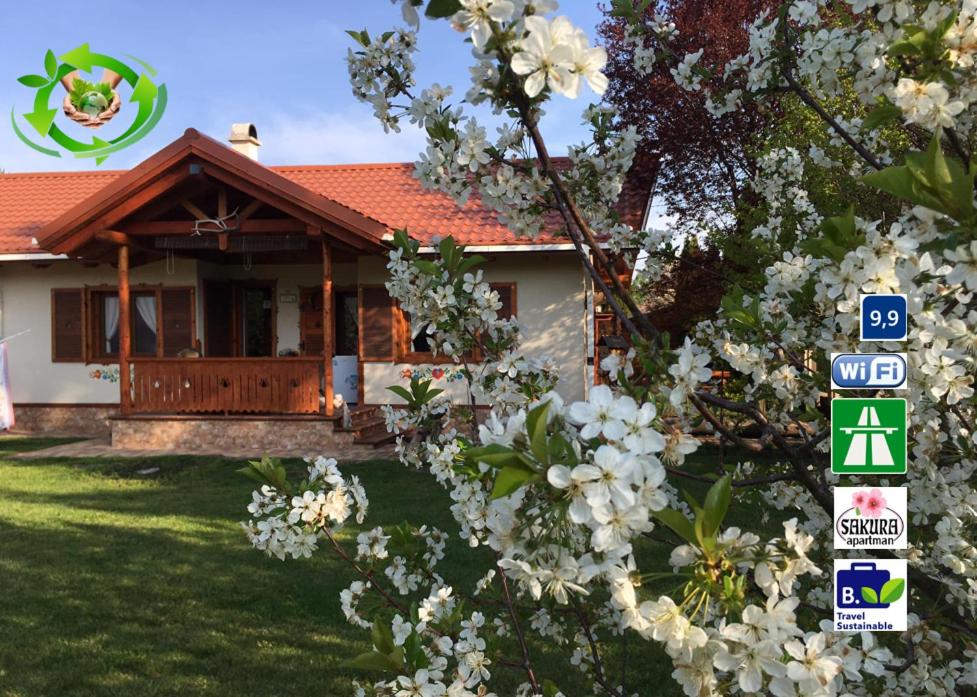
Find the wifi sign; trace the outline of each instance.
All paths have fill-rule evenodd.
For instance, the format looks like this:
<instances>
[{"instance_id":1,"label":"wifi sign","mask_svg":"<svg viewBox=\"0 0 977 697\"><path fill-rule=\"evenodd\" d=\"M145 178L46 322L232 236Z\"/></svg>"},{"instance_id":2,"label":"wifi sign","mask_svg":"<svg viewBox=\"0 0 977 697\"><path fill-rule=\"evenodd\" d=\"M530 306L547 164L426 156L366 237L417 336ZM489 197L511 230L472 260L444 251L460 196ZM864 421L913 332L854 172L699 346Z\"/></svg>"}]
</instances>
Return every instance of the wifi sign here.
<instances>
[{"instance_id":1,"label":"wifi sign","mask_svg":"<svg viewBox=\"0 0 977 697\"><path fill-rule=\"evenodd\" d=\"M844 353L833 353L831 357L831 377L832 389L838 390L851 389L906 389L907 365L907 355L903 353L852 354Z\"/></svg>"}]
</instances>

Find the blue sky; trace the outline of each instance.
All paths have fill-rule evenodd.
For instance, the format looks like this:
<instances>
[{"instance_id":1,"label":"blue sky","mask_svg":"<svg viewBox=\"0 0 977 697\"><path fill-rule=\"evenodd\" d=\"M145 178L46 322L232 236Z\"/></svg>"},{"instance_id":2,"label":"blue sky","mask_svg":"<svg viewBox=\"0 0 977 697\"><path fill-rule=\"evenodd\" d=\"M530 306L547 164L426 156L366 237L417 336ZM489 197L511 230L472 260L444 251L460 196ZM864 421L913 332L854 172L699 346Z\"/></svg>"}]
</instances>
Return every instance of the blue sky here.
<instances>
[{"instance_id":1,"label":"blue sky","mask_svg":"<svg viewBox=\"0 0 977 697\"><path fill-rule=\"evenodd\" d=\"M42 5L3 0L4 47L0 59L0 168L10 171L91 169L92 160L56 159L33 152L16 139L8 121L12 106L18 115L30 110L31 90L15 82L19 75L42 72L44 52L49 48L59 55L87 41L94 51L121 58L132 54L154 66L170 94L169 105L161 122L151 134L131 148L111 156L102 168L131 167L180 135L189 126L224 141L233 121L255 122L262 142L261 160L268 164L302 164L411 160L423 148L424 136L406 123L401 135L385 135L366 107L354 100L349 88L344 59L351 42L344 29L365 27L375 32L401 25L399 8L386 0L236 0L187 0L110 2L50 0ZM435 81L456 86L456 97L467 89L470 52L462 37L442 21L422 23L417 77L421 87ZM549 108L543 130L556 153L584 136L578 120L588 98L573 101L558 97ZM601 17L595 0L563 0L560 10L592 34ZM115 125L123 127L131 121L123 113Z\"/></svg>"}]
</instances>

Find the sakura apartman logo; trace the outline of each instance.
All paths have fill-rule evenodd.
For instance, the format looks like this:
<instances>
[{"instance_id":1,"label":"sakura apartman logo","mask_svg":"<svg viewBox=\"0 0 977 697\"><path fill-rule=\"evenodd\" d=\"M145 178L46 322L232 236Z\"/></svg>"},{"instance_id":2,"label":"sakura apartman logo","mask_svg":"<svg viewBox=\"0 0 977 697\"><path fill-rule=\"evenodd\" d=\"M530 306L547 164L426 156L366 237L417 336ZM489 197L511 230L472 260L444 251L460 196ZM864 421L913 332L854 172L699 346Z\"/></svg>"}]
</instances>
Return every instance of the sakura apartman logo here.
<instances>
[{"instance_id":1,"label":"sakura apartman logo","mask_svg":"<svg viewBox=\"0 0 977 697\"><path fill-rule=\"evenodd\" d=\"M836 549L904 549L908 547L907 528L907 489L900 487L834 487L834 545Z\"/></svg>"}]
</instances>

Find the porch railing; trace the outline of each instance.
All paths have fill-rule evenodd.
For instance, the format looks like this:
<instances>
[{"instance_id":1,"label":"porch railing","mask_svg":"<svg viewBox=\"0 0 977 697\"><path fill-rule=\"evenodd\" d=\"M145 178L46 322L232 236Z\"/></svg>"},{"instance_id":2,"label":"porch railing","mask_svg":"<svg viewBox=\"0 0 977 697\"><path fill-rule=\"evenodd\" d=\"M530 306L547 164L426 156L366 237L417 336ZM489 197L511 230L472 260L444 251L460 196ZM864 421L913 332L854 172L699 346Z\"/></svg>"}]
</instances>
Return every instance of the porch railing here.
<instances>
[{"instance_id":1,"label":"porch railing","mask_svg":"<svg viewBox=\"0 0 977 697\"><path fill-rule=\"evenodd\" d=\"M199 413L232 414L315 414L321 412L320 390L322 382L323 362L321 358L288 357L280 358L132 358L131 413L172 414Z\"/></svg>"}]
</instances>

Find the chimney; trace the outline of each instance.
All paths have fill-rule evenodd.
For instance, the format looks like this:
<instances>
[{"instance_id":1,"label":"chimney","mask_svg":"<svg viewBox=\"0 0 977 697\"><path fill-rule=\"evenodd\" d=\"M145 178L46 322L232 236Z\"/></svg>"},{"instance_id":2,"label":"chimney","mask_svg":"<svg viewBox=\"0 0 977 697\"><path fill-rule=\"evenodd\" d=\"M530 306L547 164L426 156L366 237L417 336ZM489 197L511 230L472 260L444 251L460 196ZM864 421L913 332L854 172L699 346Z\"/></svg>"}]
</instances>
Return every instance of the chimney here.
<instances>
[{"instance_id":1,"label":"chimney","mask_svg":"<svg viewBox=\"0 0 977 697\"><path fill-rule=\"evenodd\" d=\"M233 149L253 160L258 161L258 150L261 144L257 136L257 130L254 124L248 123L234 123L231 127L229 141Z\"/></svg>"}]
</instances>

